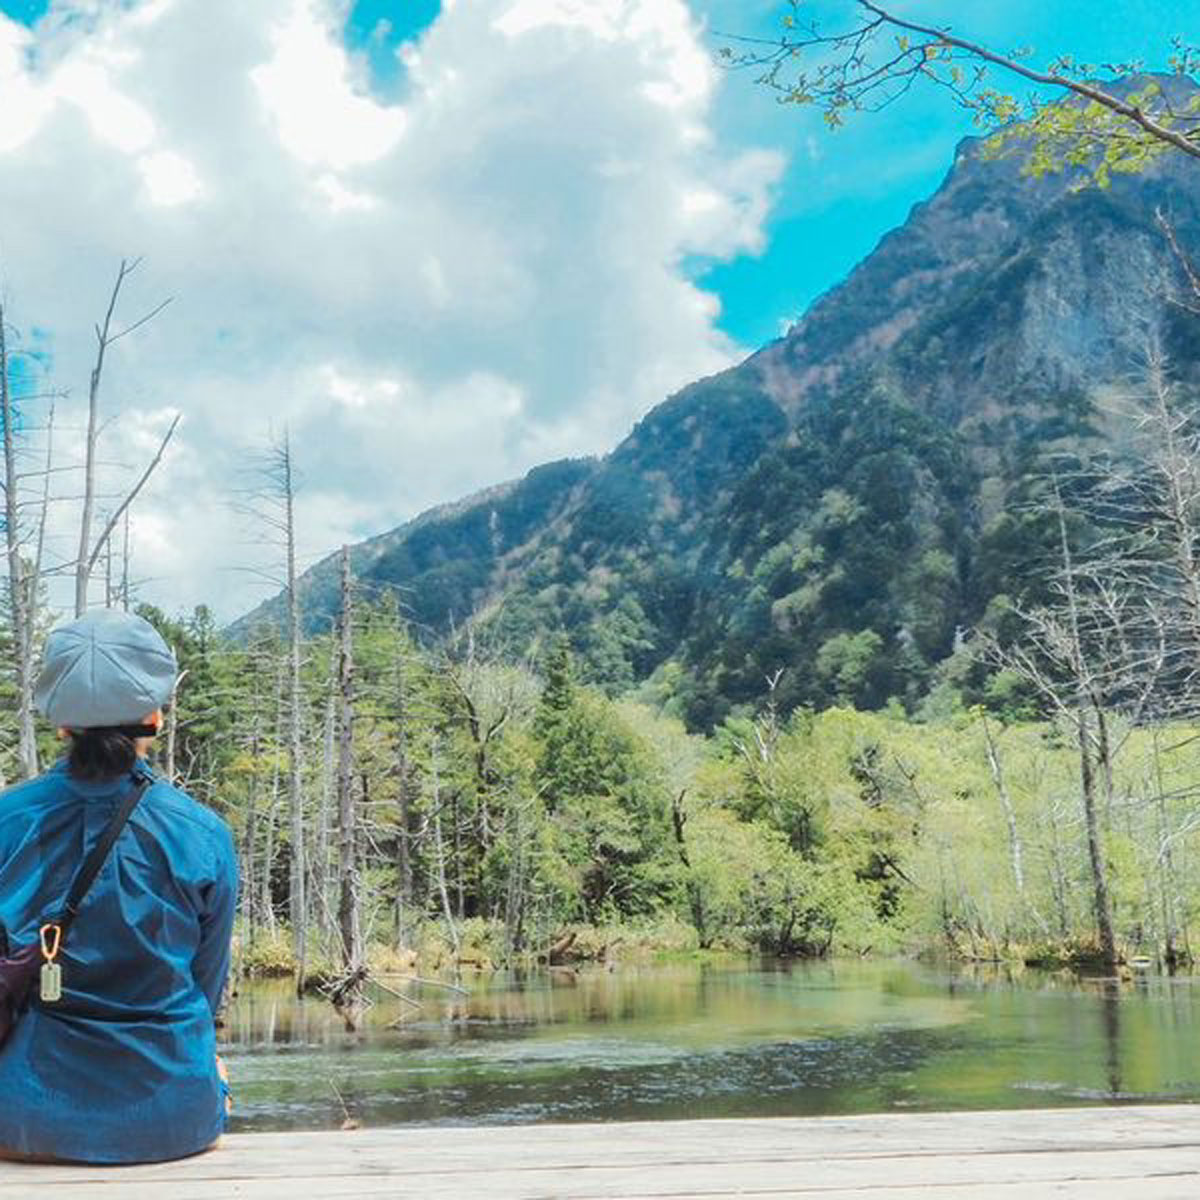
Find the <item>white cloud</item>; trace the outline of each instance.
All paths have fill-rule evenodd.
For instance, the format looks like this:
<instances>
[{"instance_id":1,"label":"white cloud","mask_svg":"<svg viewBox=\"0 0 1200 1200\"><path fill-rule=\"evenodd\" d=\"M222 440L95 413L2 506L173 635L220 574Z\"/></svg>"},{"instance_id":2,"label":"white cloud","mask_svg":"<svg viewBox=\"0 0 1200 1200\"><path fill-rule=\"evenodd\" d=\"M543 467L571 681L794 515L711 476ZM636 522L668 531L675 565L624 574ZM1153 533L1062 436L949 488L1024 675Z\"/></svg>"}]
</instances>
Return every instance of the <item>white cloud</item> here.
<instances>
[{"instance_id":1,"label":"white cloud","mask_svg":"<svg viewBox=\"0 0 1200 1200\"><path fill-rule=\"evenodd\" d=\"M53 95L58 99L72 102L86 118L97 137L128 153L145 149L154 141L155 125L153 119L145 109L113 86L110 68L97 62L69 59L53 76L50 86Z\"/></svg>"},{"instance_id":2,"label":"white cloud","mask_svg":"<svg viewBox=\"0 0 1200 1200\"><path fill-rule=\"evenodd\" d=\"M349 67L344 50L333 40L328 11L313 0L299 0L272 32L274 53L270 61L251 71L251 78L274 121L282 144L304 163L339 168L377 160L393 148L404 129L404 113L382 106L352 90L349 81Z\"/></svg>"},{"instance_id":3,"label":"white cloud","mask_svg":"<svg viewBox=\"0 0 1200 1200\"><path fill-rule=\"evenodd\" d=\"M141 156L138 163L151 200L157 204L167 206L185 203L196 198L203 188L194 167L184 158L168 149Z\"/></svg>"},{"instance_id":4,"label":"white cloud","mask_svg":"<svg viewBox=\"0 0 1200 1200\"><path fill-rule=\"evenodd\" d=\"M28 79L23 62L24 57L33 38L22 26L0 14L0 96L4 97L0 109L0 153L9 152L19 147L37 131L52 101Z\"/></svg>"},{"instance_id":5,"label":"white cloud","mask_svg":"<svg viewBox=\"0 0 1200 1200\"><path fill-rule=\"evenodd\" d=\"M334 173L326 173L317 177L314 182L317 191L321 193L327 202L332 212L369 210L377 206L378 199L370 194L350 188Z\"/></svg>"},{"instance_id":6,"label":"white cloud","mask_svg":"<svg viewBox=\"0 0 1200 1200\"><path fill-rule=\"evenodd\" d=\"M126 413L105 434L109 492L134 473L176 409L186 416L167 460L134 514L135 576L145 579L145 596L171 608L207 600L229 618L256 599L249 578L228 569L267 551L246 543L227 500L247 485L246 462L268 432L288 430L304 479L301 539L307 559L558 455L604 452L669 391L725 365L740 351L715 329L718 301L689 282L683 260L694 254L725 258L758 250L780 158L771 152L722 149L709 128L718 78L683 0L458 0L410 50L404 106L360 92L353 58L338 44L335 0L159 0L143 5L88 1L86 22L44 21L33 35L0 16L0 262L15 321L47 331L58 384L71 387L60 445L76 443L96 321L121 255L145 255L122 303L123 319L134 319L169 293L177 299L155 322L115 345L105 373L105 411ZM71 503L64 503L56 551L69 556Z\"/></svg>"}]
</instances>

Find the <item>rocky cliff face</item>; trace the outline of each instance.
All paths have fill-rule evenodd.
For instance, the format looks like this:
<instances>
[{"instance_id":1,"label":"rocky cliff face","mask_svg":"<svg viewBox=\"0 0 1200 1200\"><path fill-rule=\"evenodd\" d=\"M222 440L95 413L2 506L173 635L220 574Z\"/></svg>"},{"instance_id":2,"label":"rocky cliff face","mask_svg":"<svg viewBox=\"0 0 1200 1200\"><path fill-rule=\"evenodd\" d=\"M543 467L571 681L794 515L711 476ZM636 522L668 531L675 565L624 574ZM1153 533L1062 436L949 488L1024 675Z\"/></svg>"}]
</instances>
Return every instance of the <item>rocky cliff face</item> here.
<instances>
[{"instance_id":1,"label":"rocky cliff face","mask_svg":"<svg viewBox=\"0 0 1200 1200\"><path fill-rule=\"evenodd\" d=\"M811 394L836 387L849 370L870 367L895 381L913 403L922 403L954 423L1015 392L1061 392L1125 374L1144 351L1147 328L1163 321L1177 271L1154 219L1156 208L1170 214L1186 244L1200 236L1200 186L1196 164L1177 155L1142 175L1117 178L1110 190L1082 186L1079 177L1028 178L1016 158L987 159L981 141L962 144L953 167L935 197L915 207L904 227L890 233L844 283L819 300L789 334L748 361L762 372L768 394L794 414Z\"/></svg>"},{"instance_id":2,"label":"rocky cliff face","mask_svg":"<svg viewBox=\"0 0 1200 1200\"><path fill-rule=\"evenodd\" d=\"M1169 211L1184 243L1200 247L1200 166L1177 155L1104 191L1065 177L1029 179L1014 158L993 159L973 140L963 144L942 187L782 338L733 369L690 386L658 407L606 459L553 464L356 547L355 569L367 587L402 588L417 623L433 632L472 617L509 652L525 650L549 629L567 629L591 677L616 691L649 678L695 722L704 725L762 694L765 675L784 667L784 703L919 701L959 629L977 620L998 591L1014 589L1028 532L1008 511L1007 500L1047 450L1095 439L1094 399L1130 378L1153 335L1165 340L1184 378L1200 372L1200 321L1171 302L1178 271L1155 221L1155 210ZM333 564L325 562L304 580L306 621L322 627L336 605ZM276 600L238 626L280 611Z\"/></svg>"}]
</instances>

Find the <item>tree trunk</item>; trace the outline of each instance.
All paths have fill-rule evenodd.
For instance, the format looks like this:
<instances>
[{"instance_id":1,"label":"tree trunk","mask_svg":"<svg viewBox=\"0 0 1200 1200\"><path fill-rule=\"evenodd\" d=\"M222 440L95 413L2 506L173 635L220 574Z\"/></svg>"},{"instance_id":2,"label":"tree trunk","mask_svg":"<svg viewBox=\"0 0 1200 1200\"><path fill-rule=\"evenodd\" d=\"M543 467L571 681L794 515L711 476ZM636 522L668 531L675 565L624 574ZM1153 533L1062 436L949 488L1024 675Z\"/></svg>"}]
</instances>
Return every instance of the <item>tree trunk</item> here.
<instances>
[{"instance_id":1,"label":"tree trunk","mask_svg":"<svg viewBox=\"0 0 1200 1200\"><path fill-rule=\"evenodd\" d=\"M132 265L122 259L102 324L96 328L97 351L89 382L88 415L85 439L84 492L81 516L78 555L75 565L75 617L82 616L87 607L88 587L93 564L91 533L95 500L95 474L97 441L99 432L98 401L107 350L111 342L111 324L124 281L136 264Z\"/></svg>"},{"instance_id":2,"label":"tree trunk","mask_svg":"<svg viewBox=\"0 0 1200 1200\"><path fill-rule=\"evenodd\" d=\"M113 343L149 322L170 303L170 298L119 332L112 332L112 322L124 282L141 261L122 259L103 320L96 328L97 351L90 377L85 447L83 504L81 514L78 556L75 563L75 616L82 616L87 607L89 581L99 555L107 544L118 522L125 514L161 459L179 421L177 414L146 470L114 511L93 545L92 528L95 505L95 476L97 443L99 434L98 403L107 350Z\"/></svg>"},{"instance_id":3,"label":"tree trunk","mask_svg":"<svg viewBox=\"0 0 1200 1200\"><path fill-rule=\"evenodd\" d=\"M31 778L39 772L33 713L32 624L36 596L30 594L22 553L18 495L19 479L16 464L14 419L15 408L10 386L9 365L4 310L0 302L0 420L3 424L3 438L6 547L9 577L10 625L16 670L18 733L18 761L22 778Z\"/></svg>"},{"instance_id":4,"label":"tree trunk","mask_svg":"<svg viewBox=\"0 0 1200 1200\"><path fill-rule=\"evenodd\" d=\"M996 791L1004 812L1008 831L1011 868L1018 897L1023 907L1025 903L1025 888L1022 845L1017 826L1015 811L1008 791L991 728L985 715L982 719L989 765Z\"/></svg>"},{"instance_id":5,"label":"tree trunk","mask_svg":"<svg viewBox=\"0 0 1200 1200\"><path fill-rule=\"evenodd\" d=\"M164 769L167 780L173 784L176 782L177 772L178 715L179 699L179 691L188 673L185 669L176 678L167 707L165 759Z\"/></svg>"},{"instance_id":6,"label":"tree trunk","mask_svg":"<svg viewBox=\"0 0 1200 1200\"><path fill-rule=\"evenodd\" d=\"M441 821L442 800L440 790L440 770L438 741L435 733L431 750L431 761L433 824L438 890L456 964L460 954L461 945L458 929L454 919L447 883L446 868L446 850Z\"/></svg>"},{"instance_id":7,"label":"tree trunk","mask_svg":"<svg viewBox=\"0 0 1200 1200\"><path fill-rule=\"evenodd\" d=\"M1075 588L1074 563L1067 531L1065 510L1056 478L1054 485L1070 643L1070 658L1076 695L1074 718L1080 756L1080 778L1089 860L1092 875L1094 916L1104 967L1111 972L1117 968L1117 957L1111 907L1097 809L1096 763L1094 759L1089 709L1095 710L1099 723L1095 738L1102 757L1106 797L1112 798L1111 759L1102 706L1092 702L1092 682L1086 659L1081 631L1079 599Z\"/></svg>"},{"instance_id":8,"label":"tree trunk","mask_svg":"<svg viewBox=\"0 0 1200 1200\"><path fill-rule=\"evenodd\" d=\"M456 890L456 910L459 921L464 920L467 914L466 909L464 854L462 836L462 820L460 808L461 794L455 789L452 802L452 816Z\"/></svg>"},{"instance_id":9,"label":"tree trunk","mask_svg":"<svg viewBox=\"0 0 1200 1200\"><path fill-rule=\"evenodd\" d=\"M685 791L680 791L672 803L672 824L679 860L687 872L686 889L693 924L697 933L699 946L703 949L708 948L709 941L706 924L703 893L691 872L691 864L686 845L685 830L687 815L684 807Z\"/></svg>"},{"instance_id":10,"label":"tree trunk","mask_svg":"<svg viewBox=\"0 0 1200 1200\"><path fill-rule=\"evenodd\" d=\"M338 775L339 860L338 871L339 896L338 915L344 970L349 977L358 976L364 964L360 924L357 848L357 825L353 791L354 758L353 751L354 714L354 690L352 644L352 605L349 548L344 546L341 553L341 600L339 678L341 702ZM356 983L344 997L347 1007L352 1009L360 998L360 986Z\"/></svg>"},{"instance_id":11,"label":"tree trunk","mask_svg":"<svg viewBox=\"0 0 1200 1200\"><path fill-rule=\"evenodd\" d=\"M306 874L303 799L301 652L300 612L297 588L293 469L289 437L285 434L282 453L285 521L288 618L289 803L292 850L289 895L289 913L296 966L296 987L298 996L304 994L307 970L307 919Z\"/></svg>"},{"instance_id":12,"label":"tree trunk","mask_svg":"<svg viewBox=\"0 0 1200 1200\"><path fill-rule=\"evenodd\" d=\"M1158 878L1162 918L1164 949L1164 960L1169 972L1173 973L1183 959L1179 947L1175 900L1175 871L1166 804L1165 789L1157 730L1153 746L1155 773L1155 805L1157 825L1158 859Z\"/></svg>"},{"instance_id":13,"label":"tree trunk","mask_svg":"<svg viewBox=\"0 0 1200 1200\"><path fill-rule=\"evenodd\" d=\"M265 816L266 829L261 886L261 913L269 931L273 934L276 926L271 880L273 872L276 821L280 792L279 746L281 737L283 705L284 677L282 662L276 665L275 698L275 713L272 743L272 769L270 803Z\"/></svg>"},{"instance_id":14,"label":"tree trunk","mask_svg":"<svg viewBox=\"0 0 1200 1200\"><path fill-rule=\"evenodd\" d=\"M260 760L259 707L255 702L253 709L251 740L251 765L241 867L243 883L242 890L244 911L248 930L248 943L251 950L255 946L257 927L257 907L255 903L255 872L258 794L259 790L258 765Z\"/></svg>"},{"instance_id":15,"label":"tree trunk","mask_svg":"<svg viewBox=\"0 0 1200 1200\"><path fill-rule=\"evenodd\" d=\"M505 834L509 838L510 858L504 896L504 915L506 959L523 951L525 947L525 918L527 906L527 868L528 840L524 829L522 805L519 800L514 802L504 816Z\"/></svg>"},{"instance_id":16,"label":"tree trunk","mask_svg":"<svg viewBox=\"0 0 1200 1200\"><path fill-rule=\"evenodd\" d=\"M176 751L178 728L178 710L177 697L173 694L167 715L167 732L165 752L165 774L168 782L174 784L176 777Z\"/></svg>"},{"instance_id":17,"label":"tree trunk","mask_svg":"<svg viewBox=\"0 0 1200 1200\"><path fill-rule=\"evenodd\" d=\"M123 518L123 533L121 587L120 591L122 609L127 613L130 608L130 561L131 557L130 534L130 514L127 508Z\"/></svg>"},{"instance_id":18,"label":"tree trunk","mask_svg":"<svg viewBox=\"0 0 1200 1200\"><path fill-rule=\"evenodd\" d=\"M317 919L321 933L327 944L333 937L332 906L329 893L330 840L335 773L335 749L337 722L338 673L337 669L338 649L335 643L323 724L323 752L321 796L319 809L317 850L313 873L313 884L317 907Z\"/></svg>"},{"instance_id":19,"label":"tree trunk","mask_svg":"<svg viewBox=\"0 0 1200 1200\"><path fill-rule=\"evenodd\" d=\"M1078 715L1078 739L1080 754L1080 776L1087 845L1092 878L1094 915L1103 964L1107 970L1115 970L1118 960L1113 924L1110 895L1107 883L1097 808L1095 765L1092 756L1090 725L1086 710L1081 708Z\"/></svg>"},{"instance_id":20,"label":"tree trunk","mask_svg":"<svg viewBox=\"0 0 1200 1200\"><path fill-rule=\"evenodd\" d=\"M1060 938L1064 941L1070 936L1071 928L1066 877L1062 856L1062 848L1057 817L1052 802L1048 810L1050 839L1048 872L1050 876L1051 889L1054 900Z\"/></svg>"},{"instance_id":21,"label":"tree trunk","mask_svg":"<svg viewBox=\"0 0 1200 1200\"><path fill-rule=\"evenodd\" d=\"M91 568L91 534L95 496L95 463L98 434L98 399L107 342L107 331L116 298L114 291L103 331L100 336L97 358L91 374L89 390L88 416L85 438L84 489L78 553L75 569L74 613L78 618L86 611Z\"/></svg>"},{"instance_id":22,"label":"tree trunk","mask_svg":"<svg viewBox=\"0 0 1200 1200\"><path fill-rule=\"evenodd\" d=\"M1163 931L1164 953L1163 958L1169 972L1173 973L1182 960L1178 944L1178 934L1173 893L1175 884L1171 849L1167 829L1164 797L1160 794L1156 799L1159 839L1162 850L1162 860L1158 874Z\"/></svg>"},{"instance_id":23,"label":"tree trunk","mask_svg":"<svg viewBox=\"0 0 1200 1200\"><path fill-rule=\"evenodd\" d=\"M398 881L397 904L397 947L403 949L405 933L404 928L405 916L414 903L412 852L413 820L411 789L411 766L408 747L408 711L403 651L401 647L397 654L395 664L395 703L394 708L396 735L395 759L398 799L398 824L397 865Z\"/></svg>"}]
</instances>

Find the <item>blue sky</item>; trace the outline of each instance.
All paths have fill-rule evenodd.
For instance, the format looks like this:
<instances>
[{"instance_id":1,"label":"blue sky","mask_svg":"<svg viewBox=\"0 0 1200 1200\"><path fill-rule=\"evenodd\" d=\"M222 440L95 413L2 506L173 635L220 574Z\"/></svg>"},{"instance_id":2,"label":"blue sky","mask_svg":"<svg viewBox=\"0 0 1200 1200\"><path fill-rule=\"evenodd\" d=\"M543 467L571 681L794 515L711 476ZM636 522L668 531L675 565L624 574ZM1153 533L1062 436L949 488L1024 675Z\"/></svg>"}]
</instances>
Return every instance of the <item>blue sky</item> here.
<instances>
[{"instance_id":1,"label":"blue sky","mask_svg":"<svg viewBox=\"0 0 1200 1200\"><path fill-rule=\"evenodd\" d=\"M370 63L375 84L385 91L397 87L401 70L395 52L398 46L422 33L440 15L440 0L355 0L346 24L346 37L350 45L365 48Z\"/></svg>"}]
</instances>

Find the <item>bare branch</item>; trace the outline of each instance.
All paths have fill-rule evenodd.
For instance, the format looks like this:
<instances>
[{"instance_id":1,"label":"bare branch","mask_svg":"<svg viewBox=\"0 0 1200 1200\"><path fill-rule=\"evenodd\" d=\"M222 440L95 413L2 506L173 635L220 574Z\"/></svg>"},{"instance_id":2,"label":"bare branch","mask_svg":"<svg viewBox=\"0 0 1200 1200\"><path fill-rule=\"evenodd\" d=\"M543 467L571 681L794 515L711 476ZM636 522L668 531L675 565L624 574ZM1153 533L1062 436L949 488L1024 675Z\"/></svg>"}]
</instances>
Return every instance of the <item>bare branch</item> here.
<instances>
[{"instance_id":1,"label":"bare branch","mask_svg":"<svg viewBox=\"0 0 1200 1200\"><path fill-rule=\"evenodd\" d=\"M133 487L109 518L87 560L87 566L89 574L94 567L110 536L123 515L141 491L158 465L181 419L181 414L177 414L172 421L153 458Z\"/></svg>"},{"instance_id":2,"label":"bare branch","mask_svg":"<svg viewBox=\"0 0 1200 1200\"><path fill-rule=\"evenodd\" d=\"M116 333L109 336L107 340L109 346L134 332L154 319L173 302L174 297L168 297L161 302L153 309L135 322Z\"/></svg>"}]
</instances>

